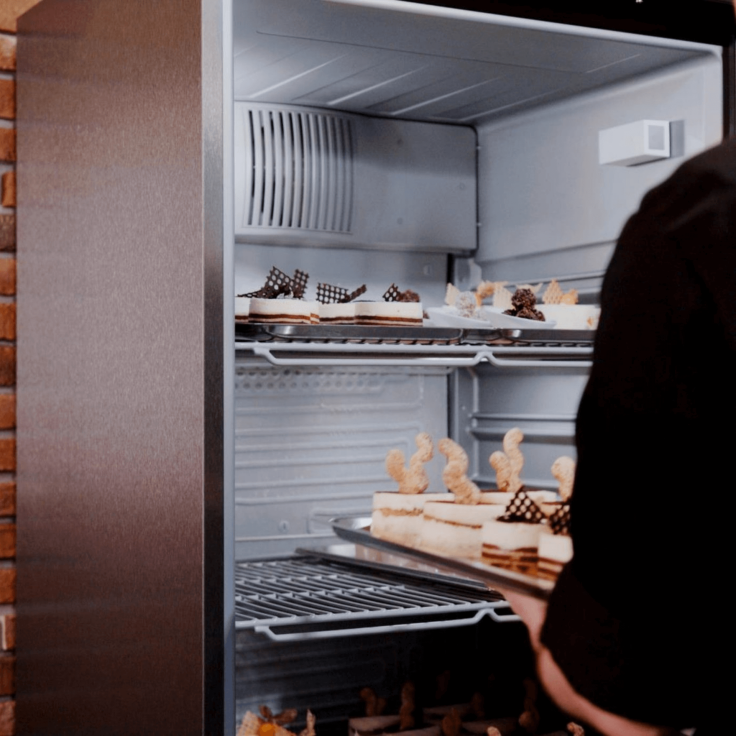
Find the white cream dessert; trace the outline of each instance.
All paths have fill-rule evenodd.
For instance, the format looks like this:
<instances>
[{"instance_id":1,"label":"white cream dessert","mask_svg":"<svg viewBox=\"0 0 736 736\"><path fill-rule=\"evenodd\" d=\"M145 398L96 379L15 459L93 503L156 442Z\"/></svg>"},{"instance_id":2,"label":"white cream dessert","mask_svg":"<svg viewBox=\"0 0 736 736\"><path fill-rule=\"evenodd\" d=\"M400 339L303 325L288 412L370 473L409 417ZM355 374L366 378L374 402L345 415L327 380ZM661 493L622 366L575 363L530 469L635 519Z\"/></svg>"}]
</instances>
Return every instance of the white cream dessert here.
<instances>
[{"instance_id":1,"label":"white cream dessert","mask_svg":"<svg viewBox=\"0 0 736 736\"><path fill-rule=\"evenodd\" d=\"M556 580L563 567L573 556L572 538L567 534L556 534L549 528L545 528L539 538L538 555L538 564L537 568L539 577L550 580Z\"/></svg>"},{"instance_id":2,"label":"white cream dessert","mask_svg":"<svg viewBox=\"0 0 736 736\"><path fill-rule=\"evenodd\" d=\"M541 523L513 522L495 520L484 523L481 531L482 541L481 560L487 564L528 574L535 574L537 569L539 539L544 527Z\"/></svg>"},{"instance_id":3,"label":"white cream dessert","mask_svg":"<svg viewBox=\"0 0 736 736\"><path fill-rule=\"evenodd\" d=\"M356 324L379 326L421 326L423 322L423 312L421 302L392 302L380 301L376 302L360 301L354 303Z\"/></svg>"},{"instance_id":4,"label":"white cream dessert","mask_svg":"<svg viewBox=\"0 0 736 736\"><path fill-rule=\"evenodd\" d=\"M454 499L447 501L442 500L425 503L421 533L421 549L447 556L480 559L482 539L481 532L483 522L494 519L503 514L506 507L502 504L481 503L472 505L455 503Z\"/></svg>"},{"instance_id":5,"label":"white cream dessert","mask_svg":"<svg viewBox=\"0 0 736 736\"><path fill-rule=\"evenodd\" d=\"M235 298L235 320L238 322L249 322L250 304L251 300L249 297L237 296Z\"/></svg>"},{"instance_id":6,"label":"white cream dessert","mask_svg":"<svg viewBox=\"0 0 736 736\"><path fill-rule=\"evenodd\" d=\"M557 304L553 305L545 305L543 308L546 319L556 322L555 329L579 330L593 330L597 328L600 315L600 307L592 305L578 305Z\"/></svg>"},{"instance_id":7,"label":"white cream dessert","mask_svg":"<svg viewBox=\"0 0 736 736\"><path fill-rule=\"evenodd\" d=\"M429 502L438 501L449 496L447 492L410 494L391 492L376 492L373 496L373 504L371 534L376 537L414 548L421 546L424 507Z\"/></svg>"},{"instance_id":8,"label":"white cream dessert","mask_svg":"<svg viewBox=\"0 0 736 736\"><path fill-rule=\"evenodd\" d=\"M319 303L315 301L309 301L298 299L269 299L254 297L250 300L250 321L286 324L310 324L319 322Z\"/></svg>"},{"instance_id":9,"label":"white cream dessert","mask_svg":"<svg viewBox=\"0 0 736 736\"><path fill-rule=\"evenodd\" d=\"M397 449L390 450L386 457L386 471L399 485L398 492L374 492L371 531L373 536L416 548L420 540L423 506L431 496L446 496L446 494L423 494L429 485L429 478L423 465L433 457L433 446L431 437L426 433L420 433L415 438L417 450L410 459L409 466L405 467L404 453Z\"/></svg>"},{"instance_id":10,"label":"white cream dessert","mask_svg":"<svg viewBox=\"0 0 736 736\"><path fill-rule=\"evenodd\" d=\"M319 309L319 320L321 324L353 324L355 321L355 304L351 302L341 303L320 304Z\"/></svg>"}]
</instances>

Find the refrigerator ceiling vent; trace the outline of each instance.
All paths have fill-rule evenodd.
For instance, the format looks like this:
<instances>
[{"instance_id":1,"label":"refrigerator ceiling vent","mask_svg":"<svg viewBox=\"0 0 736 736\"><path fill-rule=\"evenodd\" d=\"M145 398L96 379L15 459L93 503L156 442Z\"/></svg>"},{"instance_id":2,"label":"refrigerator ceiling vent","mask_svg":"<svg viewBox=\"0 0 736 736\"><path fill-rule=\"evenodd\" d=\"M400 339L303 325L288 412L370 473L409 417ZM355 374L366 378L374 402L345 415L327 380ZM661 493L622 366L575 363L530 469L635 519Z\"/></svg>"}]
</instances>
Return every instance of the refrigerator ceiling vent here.
<instances>
[{"instance_id":1,"label":"refrigerator ceiling vent","mask_svg":"<svg viewBox=\"0 0 736 736\"><path fill-rule=\"evenodd\" d=\"M284 228L301 228L331 232L349 232L352 203L353 157L350 120L336 115L271 109L245 108L243 112L244 151L246 155L243 220L245 226Z\"/></svg>"}]
</instances>

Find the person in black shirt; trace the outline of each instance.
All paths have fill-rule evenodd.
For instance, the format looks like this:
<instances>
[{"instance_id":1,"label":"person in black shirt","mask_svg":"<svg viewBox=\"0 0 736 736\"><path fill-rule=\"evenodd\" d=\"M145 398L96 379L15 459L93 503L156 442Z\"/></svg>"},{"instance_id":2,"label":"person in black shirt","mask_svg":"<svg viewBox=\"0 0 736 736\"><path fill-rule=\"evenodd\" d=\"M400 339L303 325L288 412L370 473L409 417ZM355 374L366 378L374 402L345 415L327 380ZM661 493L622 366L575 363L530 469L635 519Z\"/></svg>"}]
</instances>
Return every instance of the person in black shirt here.
<instances>
[{"instance_id":1,"label":"person in black shirt","mask_svg":"<svg viewBox=\"0 0 736 736\"><path fill-rule=\"evenodd\" d=\"M736 414L736 141L730 140L684 163L668 180L648 193L625 226L605 276L591 374L579 408L576 429L578 463L571 507L574 558L564 569L547 604L509 593L508 600L528 625L542 683L562 708L606 734L668 734L695 727L698 735L733 732L733 727L719 725L729 699L719 662L728 663L733 648L726 594L731 576L727 543L731 538L731 480L736 452L732 422Z\"/></svg>"}]
</instances>

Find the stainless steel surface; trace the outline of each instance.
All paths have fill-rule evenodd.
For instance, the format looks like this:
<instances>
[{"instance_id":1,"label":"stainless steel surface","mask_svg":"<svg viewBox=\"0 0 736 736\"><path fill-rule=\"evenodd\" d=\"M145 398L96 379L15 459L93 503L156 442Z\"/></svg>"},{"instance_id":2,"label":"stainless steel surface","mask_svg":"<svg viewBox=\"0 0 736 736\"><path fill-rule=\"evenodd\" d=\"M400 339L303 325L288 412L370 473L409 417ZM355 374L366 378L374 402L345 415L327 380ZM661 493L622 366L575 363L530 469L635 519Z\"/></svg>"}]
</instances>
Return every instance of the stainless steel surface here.
<instances>
[{"instance_id":1,"label":"stainless steel surface","mask_svg":"<svg viewBox=\"0 0 736 736\"><path fill-rule=\"evenodd\" d=\"M239 352L250 352L265 359L274 366L382 366L431 367L472 367L486 363L501 368L566 368L573 364L579 367L590 368L593 350L591 343L579 344L554 343L550 345L536 343L512 345L499 344L441 345L431 345L384 343L380 345L366 344L319 343L240 342L235 345Z\"/></svg>"},{"instance_id":2,"label":"stainless steel surface","mask_svg":"<svg viewBox=\"0 0 736 736\"><path fill-rule=\"evenodd\" d=\"M221 103L215 50L211 15L220 2L183 1L101 0L46 0L21 19L18 51L18 315L18 527L17 732L24 734L78 733L102 734L222 732L222 693L206 704L202 693L222 678L223 605L206 606L221 595L222 535L222 425L204 425L222 412L222 239L221 126L202 107ZM203 73L209 88L203 97Z\"/></svg>"},{"instance_id":3,"label":"stainless steel surface","mask_svg":"<svg viewBox=\"0 0 736 736\"><path fill-rule=\"evenodd\" d=\"M508 604L496 593L445 580L414 576L400 570L390 571L351 562L306 553L285 558L237 563L235 572L237 629L252 628L278 641L324 638L455 627L474 624L497 609L508 609ZM497 616L497 620L519 620L514 616Z\"/></svg>"},{"instance_id":4,"label":"stainless steel surface","mask_svg":"<svg viewBox=\"0 0 736 736\"><path fill-rule=\"evenodd\" d=\"M561 25L427 4L392 2L306 2L302 0L265 0L235 5L235 93L238 100L305 105L381 116L472 125L555 102L581 93L630 80L659 68L718 53L716 47L569 25Z\"/></svg>"},{"instance_id":5,"label":"stainless steel surface","mask_svg":"<svg viewBox=\"0 0 736 736\"><path fill-rule=\"evenodd\" d=\"M370 517L346 517L333 520L333 528L339 537L354 544L372 548L395 556L399 556L425 564L434 565L437 569L450 573L455 572L484 583L491 589L497 586L524 593L540 599L546 599L554 586L552 582L487 565L482 562L443 556L408 547L389 541L374 537L370 531Z\"/></svg>"}]
</instances>

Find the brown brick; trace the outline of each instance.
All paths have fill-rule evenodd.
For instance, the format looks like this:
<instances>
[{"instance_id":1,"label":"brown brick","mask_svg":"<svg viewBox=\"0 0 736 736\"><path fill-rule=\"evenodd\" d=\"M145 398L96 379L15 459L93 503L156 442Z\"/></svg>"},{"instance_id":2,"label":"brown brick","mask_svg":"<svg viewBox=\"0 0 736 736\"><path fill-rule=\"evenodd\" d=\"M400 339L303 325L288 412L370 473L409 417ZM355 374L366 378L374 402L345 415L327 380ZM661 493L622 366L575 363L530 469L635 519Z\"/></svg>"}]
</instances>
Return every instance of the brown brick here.
<instances>
[{"instance_id":1,"label":"brown brick","mask_svg":"<svg viewBox=\"0 0 736 736\"><path fill-rule=\"evenodd\" d=\"M15 721L15 701L11 700L8 700L0 702L0 736L15 736L16 732Z\"/></svg>"},{"instance_id":2,"label":"brown brick","mask_svg":"<svg viewBox=\"0 0 736 736\"><path fill-rule=\"evenodd\" d=\"M16 245L15 216L11 214L0 214L0 252L14 252Z\"/></svg>"},{"instance_id":3,"label":"brown brick","mask_svg":"<svg viewBox=\"0 0 736 736\"><path fill-rule=\"evenodd\" d=\"M2 195L0 203L5 207L16 207L16 179L15 170L5 172L2 176Z\"/></svg>"},{"instance_id":4,"label":"brown brick","mask_svg":"<svg viewBox=\"0 0 736 736\"><path fill-rule=\"evenodd\" d=\"M16 37L4 34L0 34L0 70L7 71L14 71L16 68L16 48L17 46Z\"/></svg>"},{"instance_id":5,"label":"brown brick","mask_svg":"<svg viewBox=\"0 0 736 736\"><path fill-rule=\"evenodd\" d=\"M9 655L0 655L0 695L12 695L15 691L15 664L16 660L14 655Z\"/></svg>"},{"instance_id":6,"label":"brown brick","mask_svg":"<svg viewBox=\"0 0 736 736\"><path fill-rule=\"evenodd\" d=\"M14 347L8 346L0 346L0 386L11 386L15 384L16 370L16 352Z\"/></svg>"},{"instance_id":7,"label":"brown brick","mask_svg":"<svg viewBox=\"0 0 736 736\"><path fill-rule=\"evenodd\" d=\"M0 430L5 429L12 429L15 427L16 417L16 400L14 394L0 394ZM0 484L0 489L2 488L2 484Z\"/></svg>"},{"instance_id":8,"label":"brown brick","mask_svg":"<svg viewBox=\"0 0 736 736\"><path fill-rule=\"evenodd\" d=\"M39 2L41 0L0 0L0 31L5 31L13 33L17 33L17 19L24 13Z\"/></svg>"},{"instance_id":9,"label":"brown brick","mask_svg":"<svg viewBox=\"0 0 736 736\"><path fill-rule=\"evenodd\" d=\"M16 594L16 571L14 567L8 567L6 568L0 568L0 603L14 603Z\"/></svg>"},{"instance_id":10,"label":"brown brick","mask_svg":"<svg viewBox=\"0 0 736 736\"><path fill-rule=\"evenodd\" d=\"M0 161L13 163L16 159L16 131L12 128L0 128Z\"/></svg>"},{"instance_id":11,"label":"brown brick","mask_svg":"<svg viewBox=\"0 0 736 736\"><path fill-rule=\"evenodd\" d=\"M11 481L12 482L4 482L0 483L0 517L14 516L16 512L16 483Z\"/></svg>"},{"instance_id":12,"label":"brown brick","mask_svg":"<svg viewBox=\"0 0 736 736\"><path fill-rule=\"evenodd\" d=\"M10 651L15 649L15 641L16 617L15 613L8 613L0 616L0 647L5 651Z\"/></svg>"},{"instance_id":13,"label":"brown brick","mask_svg":"<svg viewBox=\"0 0 736 736\"><path fill-rule=\"evenodd\" d=\"M16 443L14 438L2 438L0 441L0 471L14 472L16 468Z\"/></svg>"},{"instance_id":14,"label":"brown brick","mask_svg":"<svg viewBox=\"0 0 736 736\"><path fill-rule=\"evenodd\" d=\"M15 120L16 110L15 81L11 79L0 79L0 118L11 120Z\"/></svg>"},{"instance_id":15,"label":"brown brick","mask_svg":"<svg viewBox=\"0 0 736 736\"><path fill-rule=\"evenodd\" d=\"M12 523L6 523L4 524L0 524L0 558L7 559L11 559L15 557L16 551L16 525Z\"/></svg>"},{"instance_id":16,"label":"brown brick","mask_svg":"<svg viewBox=\"0 0 736 736\"><path fill-rule=\"evenodd\" d=\"M0 303L0 340L14 341L16 336L16 308L14 303Z\"/></svg>"},{"instance_id":17,"label":"brown brick","mask_svg":"<svg viewBox=\"0 0 736 736\"><path fill-rule=\"evenodd\" d=\"M11 296L15 294L16 286L16 262L14 258L0 258L0 295L7 296Z\"/></svg>"}]
</instances>

